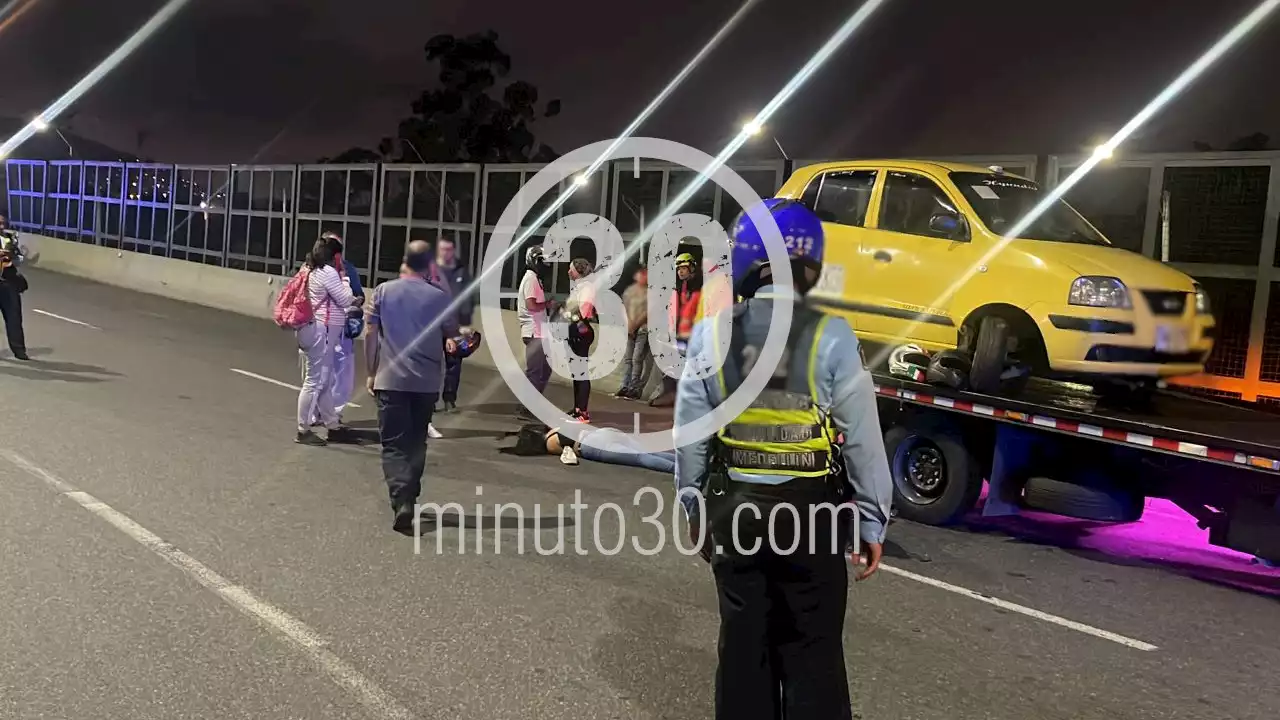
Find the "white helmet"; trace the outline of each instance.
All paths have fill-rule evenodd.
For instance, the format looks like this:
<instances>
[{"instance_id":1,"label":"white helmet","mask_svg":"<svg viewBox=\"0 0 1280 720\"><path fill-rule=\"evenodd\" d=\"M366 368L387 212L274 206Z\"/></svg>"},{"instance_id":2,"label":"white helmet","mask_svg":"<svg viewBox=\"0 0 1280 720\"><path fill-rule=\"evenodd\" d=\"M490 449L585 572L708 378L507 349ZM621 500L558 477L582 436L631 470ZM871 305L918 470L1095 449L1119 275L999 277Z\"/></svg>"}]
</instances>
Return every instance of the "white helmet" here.
<instances>
[{"instance_id":1,"label":"white helmet","mask_svg":"<svg viewBox=\"0 0 1280 720\"><path fill-rule=\"evenodd\" d=\"M920 346L913 344L905 344L895 348L890 355L888 360L890 375L918 382L925 382L930 361L930 357Z\"/></svg>"}]
</instances>

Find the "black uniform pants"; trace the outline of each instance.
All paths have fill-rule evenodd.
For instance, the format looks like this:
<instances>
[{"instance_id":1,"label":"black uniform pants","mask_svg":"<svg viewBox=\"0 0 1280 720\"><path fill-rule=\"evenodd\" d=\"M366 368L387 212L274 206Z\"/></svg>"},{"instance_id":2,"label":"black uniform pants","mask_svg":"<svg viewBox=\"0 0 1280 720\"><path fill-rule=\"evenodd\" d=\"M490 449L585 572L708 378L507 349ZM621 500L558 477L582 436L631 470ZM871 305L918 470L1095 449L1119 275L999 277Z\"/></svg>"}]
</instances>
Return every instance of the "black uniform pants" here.
<instances>
[{"instance_id":1,"label":"black uniform pants","mask_svg":"<svg viewBox=\"0 0 1280 720\"><path fill-rule=\"evenodd\" d=\"M591 381L587 379L572 379L574 410L588 411L591 388ZM593 334L589 335L579 334L580 335L571 334L568 343L571 351L577 356L583 358L589 357L591 345L594 339Z\"/></svg>"},{"instance_id":2,"label":"black uniform pants","mask_svg":"<svg viewBox=\"0 0 1280 720\"><path fill-rule=\"evenodd\" d=\"M852 720L842 637L847 600L848 578L844 549L848 516L833 521L829 509L810 514L813 505L842 502L826 479L795 479L777 486L726 482L725 495L708 497L711 538L723 550L713 557L712 565L718 591L721 620L716 688L716 720ZM775 507L788 504L796 509L796 515L784 507L775 514L774 543L770 544L769 517ZM737 520L737 547L733 540L734 512L741 505L755 506L760 516L745 508ZM787 552L798 537L799 543L793 552ZM759 550L750 552L758 540Z\"/></svg>"},{"instance_id":3,"label":"black uniform pants","mask_svg":"<svg viewBox=\"0 0 1280 720\"><path fill-rule=\"evenodd\" d=\"M21 296L13 281L0 281L0 315L3 319L8 343L11 351L16 355L24 354L26 350L23 322Z\"/></svg>"}]
</instances>

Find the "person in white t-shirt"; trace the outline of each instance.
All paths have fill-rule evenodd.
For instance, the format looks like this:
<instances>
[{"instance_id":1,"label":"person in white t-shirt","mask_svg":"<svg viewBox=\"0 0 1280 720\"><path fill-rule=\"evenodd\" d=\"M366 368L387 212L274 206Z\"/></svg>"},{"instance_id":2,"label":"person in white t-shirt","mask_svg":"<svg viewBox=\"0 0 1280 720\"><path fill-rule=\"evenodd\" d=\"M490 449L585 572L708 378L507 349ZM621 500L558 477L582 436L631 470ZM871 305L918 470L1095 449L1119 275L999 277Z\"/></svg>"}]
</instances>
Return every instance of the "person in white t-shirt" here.
<instances>
[{"instance_id":1,"label":"person in white t-shirt","mask_svg":"<svg viewBox=\"0 0 1280 720\"><path fill-rule=\"evenodd\" d=\"M545 325L548 305L540 273L546 266L542 247L536 245L529 248L526 253L527 269L519 285L518 316L522 341L525 346L525 376L540 393L544 391L550 379L551 370L544 345Z\"/></svg>"}]
</instances>

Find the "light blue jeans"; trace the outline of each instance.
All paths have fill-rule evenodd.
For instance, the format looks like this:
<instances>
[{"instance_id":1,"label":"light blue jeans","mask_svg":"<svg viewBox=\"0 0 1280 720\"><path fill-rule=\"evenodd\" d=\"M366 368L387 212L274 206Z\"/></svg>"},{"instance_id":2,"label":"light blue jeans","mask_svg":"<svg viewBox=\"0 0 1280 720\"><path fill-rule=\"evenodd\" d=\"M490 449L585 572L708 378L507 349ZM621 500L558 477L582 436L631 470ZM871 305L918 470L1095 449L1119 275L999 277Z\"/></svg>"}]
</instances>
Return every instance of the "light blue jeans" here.
<instances>
[{"instance_id":1,"label":"light blue jeans","mask_svg":"<svg viewBox=\"0 0 1280 720\"><path fill-rule=\"evenodd\" d=\"M581 444L578 450L579 455L587 460L612 464L643 468L673 475L675 466L675 451L648 452L643 451L633 442L627 434L613 428L604 428L583 433L579 439Z\"/></svg>"}]
</instances>

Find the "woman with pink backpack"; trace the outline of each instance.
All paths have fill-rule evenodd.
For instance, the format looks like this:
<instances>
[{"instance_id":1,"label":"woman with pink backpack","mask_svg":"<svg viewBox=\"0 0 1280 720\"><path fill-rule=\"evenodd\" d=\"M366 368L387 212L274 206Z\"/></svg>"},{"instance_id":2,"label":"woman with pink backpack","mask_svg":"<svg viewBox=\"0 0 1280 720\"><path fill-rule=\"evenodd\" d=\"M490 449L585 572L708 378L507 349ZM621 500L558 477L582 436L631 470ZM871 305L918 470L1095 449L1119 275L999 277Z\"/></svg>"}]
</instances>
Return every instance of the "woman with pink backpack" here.
<instances>
[{"instance_id":1,"label":"woman with pink backpack","mask_svg":"<svg viewBox=\"0 0 1280 720\"><path fill-rule=\"evenodd\" d=\"M350 442L350 430L340 424L333 397L336 381L335 362L337 349L343 338L347 321L347 310L357 304L358 300L337 269L334 245L323 237L316 242L299 272L286 286L277 299L275 321L280 327L295 330L299 350L305 355L305 375L298 399L296 443L320 447L330 442ZM312 430L311 422L316 416L327 429L327 441Z\"/></svg>"}]
</instances>

